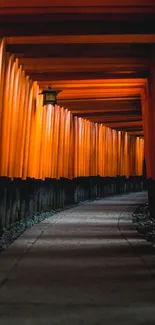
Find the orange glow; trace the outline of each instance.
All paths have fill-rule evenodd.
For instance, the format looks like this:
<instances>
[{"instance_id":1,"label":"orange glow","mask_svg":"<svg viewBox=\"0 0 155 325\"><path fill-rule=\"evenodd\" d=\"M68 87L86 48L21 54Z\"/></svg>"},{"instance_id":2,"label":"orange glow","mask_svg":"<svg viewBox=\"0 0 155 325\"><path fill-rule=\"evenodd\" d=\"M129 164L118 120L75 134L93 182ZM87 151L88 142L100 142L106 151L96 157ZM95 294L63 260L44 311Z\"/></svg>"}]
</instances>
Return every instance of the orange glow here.
<instances>
[{"instance_id":1,"label":"orange glow","mask_svg":"<svg viewBox=\"0 0 155 325\"><path fill-rule=\"evenodd\" d=\"M0 155L1 159L0 164L0 176L18 177L22 178L31 177L43 179L47 177L56 178L65 177L70 178L79 176L102 175L100 176L133 175L141 175L142 171L144 148L144 140L127 134L126 132L112 130L102 124L94 123L82 118L77 117L73 117L72 113L63 107L49 105L42 107L42 96L37 96L40 91L37 82L33 82L25 73L13 55L10 56L5 53L5 47L2 40L0 48L0 114L1 132ZM137 87L133 92L137 92Z\"/></svg>"}]
</instances>

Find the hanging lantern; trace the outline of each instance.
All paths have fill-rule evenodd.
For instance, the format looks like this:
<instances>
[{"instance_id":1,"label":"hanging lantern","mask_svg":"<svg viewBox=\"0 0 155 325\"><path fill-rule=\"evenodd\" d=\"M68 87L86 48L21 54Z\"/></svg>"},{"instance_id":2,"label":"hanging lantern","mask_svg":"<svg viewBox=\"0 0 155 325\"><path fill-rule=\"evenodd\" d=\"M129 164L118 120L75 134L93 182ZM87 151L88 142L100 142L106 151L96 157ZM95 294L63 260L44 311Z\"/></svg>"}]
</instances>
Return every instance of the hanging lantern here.
<instances>
[{"instance_id":1,"label":"hanging lantern","mask_svg":"<svg viewBox=\"0 0 155 325\"><path fill-rule=\"evenodd\" d=\"M62 91L60 90L51 89L53 88L49 85L47 89L43 90L43 92L39 94L42 94L43 96L43 106L46 105L50 104L52 105L56 105L57 103L57 94Z\"/></svg>"}]
</instances>

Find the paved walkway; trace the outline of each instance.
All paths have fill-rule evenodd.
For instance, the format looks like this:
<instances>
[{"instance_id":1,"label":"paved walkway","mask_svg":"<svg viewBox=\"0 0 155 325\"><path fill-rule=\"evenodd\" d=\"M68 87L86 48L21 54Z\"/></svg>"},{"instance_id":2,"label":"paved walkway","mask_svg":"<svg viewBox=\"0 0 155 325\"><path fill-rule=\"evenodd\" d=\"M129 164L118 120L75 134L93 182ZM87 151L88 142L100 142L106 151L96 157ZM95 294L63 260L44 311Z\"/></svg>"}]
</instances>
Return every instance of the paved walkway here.
<instances>
[{"instance_id":1,"label":"paved walkway","mask_svg":"<svg viewBox=\"0 0 155 325\"><path fill-rule=\"evenodd\" d=\"M64 211L37 225L26 232L7 249L0 257L0 325L7 325L56 325L60 324L65 325L114 325L155 325L155 291L154 252L152 247L146 242L140 238L132 226L131 216L136 204L146 200L146 194L137 193L106 199L89 203Z\"/></svg>"}]
</instances>

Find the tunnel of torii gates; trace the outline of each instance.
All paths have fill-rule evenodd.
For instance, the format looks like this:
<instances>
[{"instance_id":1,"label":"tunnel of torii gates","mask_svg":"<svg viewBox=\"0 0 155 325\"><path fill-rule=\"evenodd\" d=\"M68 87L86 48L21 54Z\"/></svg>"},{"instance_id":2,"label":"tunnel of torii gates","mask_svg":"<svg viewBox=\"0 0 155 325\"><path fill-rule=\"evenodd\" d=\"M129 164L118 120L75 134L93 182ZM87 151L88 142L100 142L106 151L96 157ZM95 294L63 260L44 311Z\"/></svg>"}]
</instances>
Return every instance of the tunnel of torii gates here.
<instances>
[{"instance_id":1,"label":"tunnel of torii gates","mask_svg":"<svg viewBox=\"0 0 155 325\"><path fill-rule=\"evenodd\" d=\"M39 87L37 81L33 81L25 72L20 64L18 59L12 54L7 53L5 49L5 38L1 40L0 57L0 84L1 116L0 120L1 138L1 147L0 176L7 176L12 178L17 177L25 179L28 177L44 179L47 178L58 178L62 177L71 178L81 176L93 176L98 175L102 176L131 175L142 175L143 171L144 145L144 140L140 137L131 135L124 131L118 131L111 128L107 127L102 123L95 123L83 118L75 116L67 108L56 105L49 105L43 106L43 96L38 95L43 91ZM149 118L147 111L147 81L145 81L145 99L142 93L142 101L144 108L144 114ZM148 163L148 172L150 177L152 169ZM91 107L94 111L97 107Z\"/></svg>"},{"instance_id":2,"label":"tunnel of torii gates","mask_svg":"<svg viewBox=\"0 0 155 325\"><path fill-rule=\"evenodd\" d=\"M25 179L30 178L45 180L45 178L73 178L83 176L114 176L118 175L133 176L143 175L143 164L145 155L147 178L155 180L155 59L154 48L155 38L154 29L155 5L153 1L128 1L124 4L120 0L117 9L114 1L110 0L106 6L98 0L95 5L92 0L88 7L84 1L75 1L73 7L63 6L61 1L57 1L57 6L52 5L49 1L38 0L36 7L35 1L27 1L26 5L18 1L11 1L7 0L0 2L0 140L0 176L4 177ZM51 83L56 89L61 89L58 99L58 105L51 105L43 106L43 96L39 94ZM149 189L149 200L151 212L155 215L153 187L155 182L151 181ZM104 18L106 28L102 23Z\"/></svg>"}]
</instances>

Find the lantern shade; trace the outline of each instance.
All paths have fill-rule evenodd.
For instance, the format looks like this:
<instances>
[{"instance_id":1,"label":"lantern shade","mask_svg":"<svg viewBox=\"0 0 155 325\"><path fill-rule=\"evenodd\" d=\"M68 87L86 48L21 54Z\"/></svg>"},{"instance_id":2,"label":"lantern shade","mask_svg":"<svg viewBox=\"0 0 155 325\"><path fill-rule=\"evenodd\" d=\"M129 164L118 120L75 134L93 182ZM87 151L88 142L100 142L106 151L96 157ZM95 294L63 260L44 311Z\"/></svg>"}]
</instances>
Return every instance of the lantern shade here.
<instances>
[{"instance_id":1,"label":"lantern shade","mask_svg":"<svg viewBox=\"0 0 155 325\"><path fill-rule=\"evenodd\" d=\"M50 85L47 89L43 90L43 92L41 93L43 96L43 106L48 104L55 105L57 104L57 95L60 91L61 93L61 90L56 90L52 88L51 87Z\"/></svg>"}]
</instances>

